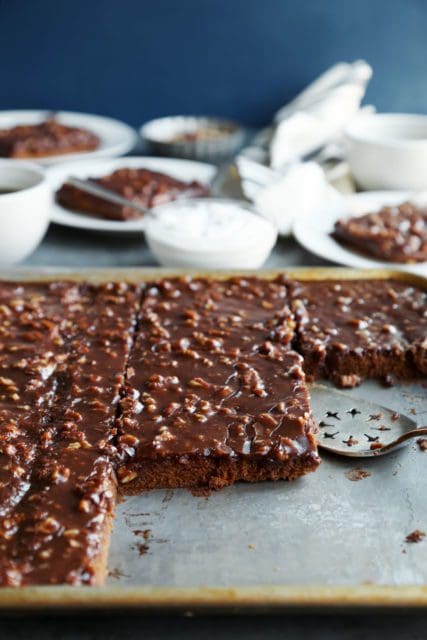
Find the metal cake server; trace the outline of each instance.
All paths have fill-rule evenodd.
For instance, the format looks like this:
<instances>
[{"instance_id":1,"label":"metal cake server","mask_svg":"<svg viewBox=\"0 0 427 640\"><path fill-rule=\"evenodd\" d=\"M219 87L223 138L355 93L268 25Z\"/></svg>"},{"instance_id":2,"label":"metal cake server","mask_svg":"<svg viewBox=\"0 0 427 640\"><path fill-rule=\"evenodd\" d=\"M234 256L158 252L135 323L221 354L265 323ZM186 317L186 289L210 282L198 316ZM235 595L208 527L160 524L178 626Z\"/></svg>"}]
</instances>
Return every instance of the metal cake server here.
<instances>
[{"instance_id":1,"label":"metal cake server","mask_svg":"<svg viewBox=\"0 0 427 640\"><path fill-rule=\"evenodd\" d=\"M136 201L132 200L88 179L82 179L74 176L70 176L66 179L66 183L84 192L104 200L107 202L134 209L142 216L154 211L157 207L148 208ZM167 203L169 207L172 206L190 198L184 194Z\"/></svg>"},{"instance_id":2,"label":"metal cake server","mask_svg":"<svg viewBox=\"0 0 427 640\"><path fill-rule=\"evenodd\" d=\"M314 416L318 422L319 428L317 439L319 447L335 454L352 457L372 457L386 454L409 443L411 439L427 435L427 427L417 427L416 422L409 417L377 404L347 394L329 387L315 384L310 386L311 403Z\"/></svg>"},{"instance_id":3,"label":"metal cake server","mask_svg":"<svg viewBox=\"0 0 427 640\"><path fill-rule=\"evenodd\" d=\"M148 211L148 209L139 203L126 198L111 190L93 182L88 179L81 179L74 176L69 176L65 182L79 189L84 192L102 199L111 203L132 208L142 215L145 215Z\"/></svg>"}]
</instances>

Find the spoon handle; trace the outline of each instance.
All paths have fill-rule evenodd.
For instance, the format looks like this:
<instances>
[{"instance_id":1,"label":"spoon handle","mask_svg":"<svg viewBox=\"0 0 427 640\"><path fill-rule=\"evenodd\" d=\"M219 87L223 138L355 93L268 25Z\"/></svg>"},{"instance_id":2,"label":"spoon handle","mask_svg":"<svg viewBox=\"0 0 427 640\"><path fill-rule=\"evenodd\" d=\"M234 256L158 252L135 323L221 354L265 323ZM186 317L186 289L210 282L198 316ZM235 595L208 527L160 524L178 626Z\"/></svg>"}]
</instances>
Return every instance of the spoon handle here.
<instances>
[{"instance_id":1,"label":"spoon handle","mask_svg":"<svg viewBox=\"0 0 427 640\"><path fill-rule=\"evenodd\" d=\"M403 434L397 439L378 450L381 454L386 452L389 450L393 449L404 442L409 439L418 437L423 436L427 436L427 426L423 427L411 430Z\"/></svg>"}]
</instances>

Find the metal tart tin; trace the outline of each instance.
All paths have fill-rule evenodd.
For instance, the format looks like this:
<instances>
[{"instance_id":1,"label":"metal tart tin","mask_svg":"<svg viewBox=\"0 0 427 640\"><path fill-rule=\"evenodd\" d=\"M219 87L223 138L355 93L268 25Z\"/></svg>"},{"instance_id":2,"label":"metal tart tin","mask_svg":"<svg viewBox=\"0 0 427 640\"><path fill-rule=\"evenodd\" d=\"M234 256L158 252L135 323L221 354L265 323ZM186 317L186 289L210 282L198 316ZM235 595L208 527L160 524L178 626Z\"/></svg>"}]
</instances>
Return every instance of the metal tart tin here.
<instances>
[{"instance_id":1,"label":"metal tart tin","mask_svg":"<svg viewBox=\"0 0 427 640\"><path fill-rule=\"evenodd\" d=\"M152 120L143 125L140 129L141 136L147 145L150 153L166 156L215 162L232 155L242 146L245 135L243 128L233 121L221 118L198 116L172 116Z\"/></svg>"}]
</instances>

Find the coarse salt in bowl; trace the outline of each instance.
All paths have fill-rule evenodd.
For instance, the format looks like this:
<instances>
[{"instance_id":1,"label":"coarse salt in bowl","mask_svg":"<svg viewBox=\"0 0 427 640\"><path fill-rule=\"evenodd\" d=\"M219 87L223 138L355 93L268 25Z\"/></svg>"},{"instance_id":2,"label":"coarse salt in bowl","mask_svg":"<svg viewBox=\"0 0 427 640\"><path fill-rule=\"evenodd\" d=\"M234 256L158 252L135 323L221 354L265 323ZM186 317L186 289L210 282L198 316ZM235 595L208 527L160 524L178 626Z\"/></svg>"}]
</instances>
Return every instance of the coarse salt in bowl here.
<instances>
[{"instance_id":1,"label":"coarse salt in bowl","mask_svg":"<svg viewBox=\"0 0 427 640\"><path fill-rule=\"evenodd\" d=\"M182 199L155 208L146 217L146 237L150 248L158 261L163 265L169 267L219 269L255 269L261 267L269 255L277 239L277 230L271 222L257 213L243 201L217 198L198 198L196 199Z\"/></svg>"}]
</instances>

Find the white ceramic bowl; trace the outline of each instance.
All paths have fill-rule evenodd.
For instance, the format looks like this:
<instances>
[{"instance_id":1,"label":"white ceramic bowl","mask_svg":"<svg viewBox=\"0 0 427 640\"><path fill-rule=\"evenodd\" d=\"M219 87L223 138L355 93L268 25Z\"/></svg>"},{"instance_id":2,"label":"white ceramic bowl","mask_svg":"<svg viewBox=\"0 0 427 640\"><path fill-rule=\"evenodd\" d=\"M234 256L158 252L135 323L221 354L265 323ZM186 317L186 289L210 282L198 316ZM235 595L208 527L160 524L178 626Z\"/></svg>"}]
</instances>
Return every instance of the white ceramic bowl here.
<instances>
[{"instance_id":1,"label":"white ceramic bowl","mask_svg":"<svg viewBox=\"0 0 427 640\"><path fill-rule=\"evenodd\" d=\"M51 191L47 184L43 170L36 165L28 163L19 163L0 159L0 265L12 265L25 259L38 245L46 232L49 222L50 208L52 200ZM1 193L4 190L12 190L8 193Z\"/></svg>"},{"instance_id":2,"label":"white ceramic bowl","mask_svg":"<svg viewBox=\"0 0 427 640\"><path fill-rule=\"evenodd\" d=\"M420 190L427 189L427 115L397 114L366 114L355 119L347 128L345 132L349 166L357 185L363 190Z\"/></svg>"},{"instance_id":3,"label":"white ceramic bowl","mask_svg":"<svg viewBox=\"0 0 427 640\"><path fill-rule=\"evenodd\" d=\"M277 239L277 230L269 220L257 214L247 203L232 199L204 198L179 200L156 207L146 217L145 235L149 247L160 264L167 267L202 269L259 269L268 257Z\"/></svg>"}]
</instances>

